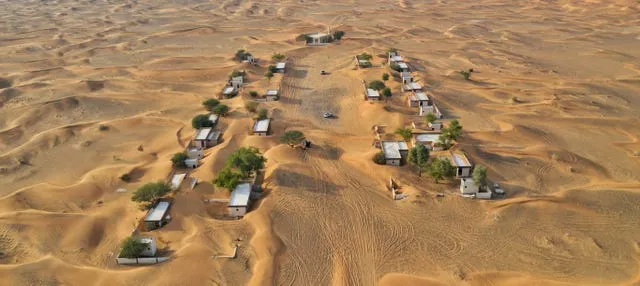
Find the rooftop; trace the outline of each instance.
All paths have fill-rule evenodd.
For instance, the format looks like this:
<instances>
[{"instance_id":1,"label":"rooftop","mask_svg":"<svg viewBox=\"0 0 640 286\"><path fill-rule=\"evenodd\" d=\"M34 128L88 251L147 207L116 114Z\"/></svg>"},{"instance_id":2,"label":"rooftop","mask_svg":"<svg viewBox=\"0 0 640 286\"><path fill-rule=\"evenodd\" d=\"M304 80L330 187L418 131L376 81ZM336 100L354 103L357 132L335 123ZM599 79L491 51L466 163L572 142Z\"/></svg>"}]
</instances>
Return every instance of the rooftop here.
<instances>
[{"instance_id":1,"label":"rooftop","mask_svg":"<svg viewBox=\"0 0 640 286\"><path fill-rule=\"evenodd\" d=\"M478 188L478 186L477 186L472 178L461 178L461 185L465 186L465 188L467 188L471 190L477 190Z\"/></svg>"},{"instance_id":2,"label":"rooftop","mask_svg":"<svg viewBox=\"0 0 640 286\"><path fill-rule=\"evenodd\" d=\"M396 62L401 61L403 60L402 56L396 55L392 56L391 57L391 61L395 61Z\"/></svg>"},{"instance_id":3,"label":"rooftop","mask_svg":"<svg viewBox=\"0 0 640 286\"><path fill-rule=\"evenodd\" d=\"M174 174L171 180L171 187L174 189L178 189L186 176L186 173L181 173L183 174Z\"/></svg>"},{"instance_id":4,"label":"rooftop","mask_svg":"<svg viewBox=\"0 0 640 286\"><path fill-rule=\"evenodd\" d=\"M408 150L408 147L405 141L383 141L381 145L386 159L401 159L402 157L400 151L404 151Z\"/></svg>"},{"instance_id":5,"label":"rooftop","mask_svg":"<svg viewBox=\"0 0 640 286\"><path fill-rule=\"evenodd\" d=\"M265 95L270 96L274 96L278 95L279 91L276 89L268 89L267 91L266 89Z\"/></svg>"},{"instance_id":6,"label":"rooftop","mask_svg":"<svg viewBox=\"0 0 640 286\"><path fill-rule=\"evenodd\" d=\"M228 94L232 94L236 92L236 88L234 87L227 87L223 89L223 94L227 95Z\"/></svg>"},{"instance_id":7,"label":"rooftop","mask_svg":"<svg viewBox=\"0 0 640 286\"><path fill-rule=\"evenodd\" d=\"M230 207L235 206L248 206L250 196L251 192L251 185L248 183L243 183L238 185L237 185L235 189L231 192L230 196L229 205Z\"/></svg>"},{"instance_id":8,"label":"rooftop","mask_svg":"<svg viewBox=\"0 0 640 286\"><path fill-rule=\"evenodd\" d=\"M434 142L438 142L439 136L440 138L440 133L417 133L413 135L416 141L421 143Z\"/></svg>"},{"instance_id":9,"label":"rooftop","mask_svg":"<svg viewBox=\"0 0 640 286\"><path fill-rule=\"evenodd\" d=\"M286 63L284 62L280 62L276 64L276 68L279 69L284 69L286 65Z\"/></svg>"},{"instance_id":10,"label":"rooftop","mask_svg":"<svg viewBox=\"0 0 640 286\"><path fill-rule=\"evenodd\" d=\"M401 75L402 78L412 78L414 77L410 74L412 73L406 72L402 72Z\"/></svg>"},{"instance_id":11,"label":"rooftop","mask_svg":"<svg viewBox=\"0 0 640 286\"><path fill-rule=\"evenodd\" d=\"M408 69L408 65L406 63L402 62L398 62L397 65L402 69Z\"/></svg>"},{"instance_id":12,"label":"rooftop","mask_svg":"<svg viewBox=\"0 0 640 286\"><path fill-rule=\"evenodd\" d=\"M220 136L220 132L216 131L214 131L210 133L208 137L207 135L207 140L212 141L213 141L217 142Z\"/></svg>"},{"instance_id":13,"label":"rooftop","mask_svg":"<svg viewBox=\"0 0 640 286\"><path fill-rule=\"evenodd\" d=\"M415 95L417 99L417 100L422 101L429 101L430 99L428 95L423 92L416 92Z\"/></svg>"},{"instance_id":14,"label":"rooftop","mask_svg":"<svg viewBox=\"0 0 640 286\"><path fill-rule=\"evenodd\" d=\"M327 33L318 32L314 33L313 33L306 35L312 38L320 38L327 37L331 36Z\"/></svg>"},{"instance_id":15,"label":"rooftop","mask_svg":"<svg viewBox=\"0 0 640 286\"><path fill-rule=\"evenodd\" d=\"M232 82L236 82L243 83L244 78L243 76L239 76L237 77L233 77L231 80Z\"/></svg>"},{"instance_id":16,"label":"rooftop","mask_svg":"<svg viewBox=\"0 0 640 286\"><path fill-rule=\"evenodd\" d=\"M209 135L212 131L213 129L211 127L207 127L207 128L199 128L195 136L194 140L207 140L207 139Z\"/></svg>"},{"instance_id":17,"label":"rooftop","mask_svg":"<svg viewBox=\"0 0 640 286\"><path fill-rule=\"evenodd\" d=\"M161 221L164 217L170 205L171 204L167 201L160 201L154 208L150 209L145 218L145 221Z\"/></svg>"},{"instance_id":18,"label":"rooftop","mask_svg":"<svg viewBox=\"0 0 640 286\"><path fill-rule=\"evenodd\" d=\"M411 90L421 90L422 88L423 87L419 84L415 82L411 82L406 85L406 89Z\"/></svg>"},{"instance_id":19,"label":"rooftop","mask_svg":"<svg viewBox=\"0 0 640 286\"><path fill-rule=\"evenodd\" d=\"M449 155L450 160L454 166L459 167L472 167L472 165L464 153L456 152L450 152L450 157Z\"/></svg>"},{"instance_id":20,"label":"rooftop","mask_svg":"<svg viewBox=\"0 0 640 286\"><path fill-rule=\"evenodd\" d=\"M267 132L269 128L270 120L271 119L262 119L264 120L259 120L255 122L253 130L255 131L253 132Z\"/></svg>"},{"instance_id":21,"label":"rooftop","mask_svg":"<svg viewBox=\"0 0 640 286\"><path fill-rule=\"evenodd\" d=\"M380 95L378 91L373 89L369 89L368 87L367 92L367 97L380 97Z\"/></svg>"}]
</instances>

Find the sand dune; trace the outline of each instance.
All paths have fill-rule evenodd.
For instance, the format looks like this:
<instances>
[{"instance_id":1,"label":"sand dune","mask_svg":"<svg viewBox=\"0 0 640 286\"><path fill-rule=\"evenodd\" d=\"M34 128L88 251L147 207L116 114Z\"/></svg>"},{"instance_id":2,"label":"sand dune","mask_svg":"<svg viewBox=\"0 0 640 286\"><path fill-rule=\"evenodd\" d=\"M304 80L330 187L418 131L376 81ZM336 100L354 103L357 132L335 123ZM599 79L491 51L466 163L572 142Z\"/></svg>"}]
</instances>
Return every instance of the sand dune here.
<instances>
[{"instance_id":1,"label":"sand dune","mask_svg":"<svg viewBox=\"0 0 640 286\"><path fill-rule=\"evenodd\" d=\"M634 285L639 283L640 155L639 133L640 51L640 8L634 0L483 1L253 1L249 0L199 1L9 1L0 10L0 233L0 285L68 284L73 285L520 285ZM378 166L371 162L374 125L385 125L388 132L421 119L414 108L408 108L397 77L386 65L386 50L394 46L413 65L415 79L429 90L448 119L458 118L465 130L457 148L464 150L476 164L488 166L489 176L508 191L506 198L490 201L465 200L456 196L456 181L435 182L426 175L419 177L411 167ZM176 192L170 225L150 233L173 258L160 265L136 268L119 266L113 260L120 244L145 213L130 201L131 192L146 182L165 179L171 171L170 157L185 147L194 132L190 119L203 112L201 101L218 96L232 70L246 70L248 83L237 98L222 100L232 111L221 119L222 143L207 150L201 166L190 173L202 182L194 189ZM263 198L240 220L221 220L224 206L202 200L229 196L210 184L230 153L242 146L256 146L267 158ZM280 88L280 101L259 103L273 118L273 136L261 137L249 135L254 115L243 108L251 90L261 93L268 88ZM362 100L362 81L378 80L385 71L394 75L386 83L393 91L392 97L378 104ZM322 47L306 47L296 40L297 35L329 29L347 31L344 40ZM307 152L278 143L278 137L288 130L301 130L314 144ZM287 54L288 74L264 78L273 53ZM393 202L385 186L392 175L409 198ZM262 61L258 67L232 60L237 49L246 49ZM372 69L353 69L353 56L364 52L374 55ZM213 259L217 255L227 255L239 244L236 259ZM459 70L475 69L469 82L463 79ZM321 118L324 111L336 114L334 119ZM118 178L129 173L129 183Z\"/></svg>"}]
</instances>

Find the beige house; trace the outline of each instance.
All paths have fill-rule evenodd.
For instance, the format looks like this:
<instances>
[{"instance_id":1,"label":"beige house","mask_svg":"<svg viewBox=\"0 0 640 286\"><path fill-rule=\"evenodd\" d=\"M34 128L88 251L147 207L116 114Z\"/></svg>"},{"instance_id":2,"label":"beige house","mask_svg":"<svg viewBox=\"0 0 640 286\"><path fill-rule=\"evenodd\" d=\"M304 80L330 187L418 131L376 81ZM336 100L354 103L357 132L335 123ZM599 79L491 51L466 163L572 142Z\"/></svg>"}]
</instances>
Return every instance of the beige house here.
<instances>
[{"instance_id":1,"label":"beige house","mask_svg":"<svg viewBox=\"0 0 640 286\"><path fill-rule=\"evenodd\" d=\"M386 163L387 165L400 166L406 158L408 154L409 149L406 142L402 141L384 141L380 143L384 154Z\"/></svg>"},{"instance_id":2,"label":"beige house","mask_svg":"<svg viewBox=\"0 0 640 286\"><path fill-rule=\"evenodd\" d=\"M253 129L253 133L254 135L263 136L267 136L270 130L270 119L263 119L261 120L257 120L254 124Z\"/></svg>"},{"instance_id":3,"label":"beige house","mask_svg":"<svg viewBox=\"0 0 640 286\"><path fill-rule=\"evenodd\" d=\"M241 183L236 186L230 195L230 199L228 205L228 215L232 217L241 217L245 215L248 211L250 207L251 199L250 200L252 187L250 183Z\"/></svg>"}]
</instances>

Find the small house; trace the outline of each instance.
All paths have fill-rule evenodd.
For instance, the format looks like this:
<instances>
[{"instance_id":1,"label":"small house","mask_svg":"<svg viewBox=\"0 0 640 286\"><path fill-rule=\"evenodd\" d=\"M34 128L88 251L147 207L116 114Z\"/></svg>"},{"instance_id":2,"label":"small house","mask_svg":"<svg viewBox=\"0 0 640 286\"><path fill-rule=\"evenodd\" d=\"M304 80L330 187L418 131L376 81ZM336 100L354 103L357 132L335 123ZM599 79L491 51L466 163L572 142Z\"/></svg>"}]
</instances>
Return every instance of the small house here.
<instances>
[{"instance_id":1,"label":"small house","mask_svg":"<svg viewBox=\"0 0 640 286\"><path fill-rule=\"evenodd\" d=\"M204 153L202 149L200 148L194 147L190 147L186 149L186 151L187 157L190 159L201 159L204 157Z\"/></svg>"},{"instance_id":2,"label":"small house","mask_svg":"<svg viewBox=\"0 0 640 286\"><path fill-rule=\"evenodd\" d=\"M186 176L186 173L182 173L180 174L173 174L170 181L170 186L172 190L178 190L182 184Z\"/></svg>"},{"instance_id":3,"label":"small house","mask_svg":"<svg viewBox=\"0 0 640 286\"><path fill-rule=\"evenodd\" d=\"M330 34L329 33L325 33L317 32L319 33L314 33L306 35L307 37L307 45L312 45L310 46L319 45L325 45L331 42L332 38Z\"/></svg>"},{"instance_id":4,"label":"small house","mask_svg":"<svg viewBox=\"0 0 640 286\"><path fill-rule=\"evenodd\" d=\"M203 149L217 145L220 136L220 132L216 131L211 127L207 127L205 128L201 128L197 130L193 143L196 148Z\"/></svg>"},{"instance_id":5,"label":"small house","mask_svg":"<svg viewBox=\"0 0 640 286\"><path fill-rule=\"evenodd\" d=\"M403 72L401 72L401 76L402 82L403 84L407 84L411 82L413 82L413 77L410 72L405 71Z\"/></svg>"},{"instance_id":6,"label":"small house","mask_svg":"<svg viewBox=\"0 0 640 286\"><path fill-rule=\"evenodd\" d=\"M422 144L429 149L435 151L440 151L444 149L440 146L439 142L440 132L414 132L412 135L412 145L415 146L418 144Z\"/></svg>"},{"instance_id":7,"label":"small house","mask_svg":"<svg viewBox=\"0 0 640 286\"><path fill-rule=\"evenodd\" d=\"M431 99L426 93L422 92L417 92L408 96L408 105L411 107L416 107L426 105L431 105Z\"/></svg>"},{"instance_id":8,"label":"small house","mask_svg":"<svg viewBox=\"0 0 640 286\"><path fill-rule=\"evenodd\" d=\"M155 239L151 237L142 237L138 239L139 243L143 244L145 247L141 253L140 254L141 257L152 257L156 255L157 249L157 245Z\"/></svg>"},{"instance_id":9,"label":"small house","mask_svg":"<svg viewBox=\"0 0 640 286\"><path fill-rule=\"evenodd\" d=\"M257 120L254 124L253 129L253 133L254 135L263 136L267 136L269 132L270 128L270 119L263 119L261 120Z\"/></svg>"},{"instance_id":10,"label":"small house","mask_svg":"<svg viewBox=\"0 0 640 286\"><path fill-rule=\"evenodd\" d=\"M250 206L250 202L251 190L252 189L251 184L247 183L241 183L236 186L230 195L230 199L228 205L228 212L229 216L234 217L240 217L244 216L247 212Z\"/></svg>"},{"instance_id":11,"label":"small house","mask_svg":"<svg viewBox=\"0 0 640 286\"><path fill-rule=\"evenodd\" d=\"M373 89L367 88L366 91L366 99L369 100L380 100L380 95L378 91Z\"/></svg>"},{"instance_id":12,"label":"small house","mask_svg":"<svg viewBox=\"0 0 640 286\"><path fill-rule=\"evenodd\" d=\"M435 115L437 119L441 119L444 117L443 116L438 107L437 107L434 102L432 105L421 105L419 108L419 114L420 116L424 116L429 113L431 113Z\"/></svg>"},{"instance_id":13,"label":"small house","mask_svg":"<svg viewBox=\"0 0 640 286\"><path fill-rule=\"evenodd\" d=\"M286 65L286 63L284 62L278 62L276 65L276 69L278 73L285 73Z\"/></svg>"},{"instance_id":14,"label":"small house","mask_svg":"<svg viewBox=\"0 0 640 286\"><path fill-rule=\"evenodd\" d=\"M199 160L194 158L195 159L189 158L184 160L184 163L187 168L191 168L193 169L197 168L199 164Z\"/></svg>"},{"instance_id":15,"label":"small house","mask_svg":"<svg viewBox=\"0 0 640 286\"><path fill-rule=\"evenodd\" d=\"M169 200L158 200L155 205L155 206L150 209L145 217L144 221L145 229L152 230L157 229L165 225L169 222L170 218L169 213L168 215L169 209L171 204Z\"/></svg>"},{"instance_id":16,"label":"small house","mask_svg":"<svg viewBox=\"0 0 640 286\"><path fill-rule=\"evenodd\" d=\"M229 82L229 86L231 86L237 89L239 89L244 83L244 76L236 76L238 77L233 77Z\"/></svg>"},{"instance_id":17,"label":"small house","mask_svg":"<svg viewBox=\"0 0 640 286\"><path fill-rule=\"evenodd\" d=\"M400 68L401 72L407 72L409 71L409 67L407 63L403 62L397 62L396 65Z\"/></svg>"},{"instance_id":18,"label":"small house","mask_svg":"<svg viewBox=\"0 0 640 286\"><path fill-rule=\"evenodd\" d=\"M247 55L245 58L244 62L246 62L250 64L256 64L258 63L258 59L254 57L251 55Z\"/></svg>"},{"instance_id":19,"label":"small house","mask_svg":"<svg viewBox=\"0 0 640 286\"><path fill-rule=\"evenodd\" d=\"M473 196L479 199L490 199L492 196L492 191L488 188L482 188L477 185L472 178L460 178L460 191L463 196Z\"/></svg>"},{"instance_id":20,"label":"small house","mask_svg":"<svg viewBox=\"0 0 640 286\"><path fill-rule=\"evenodd\" d=\"M390 51L388 55L388 59L390 63L393 62L402 62L403 59L402 56L399 55L397 51Z\"/></svg>"},{"instance_id":21,"label":"small house","mask_svg":"<svg viewBox=\"0 0 640 286\"><path fill-rule=\"evenodd\" d=\"M277 89L267 89L265 93L265 97L278 97L279 95L279 90Z\"/></svg>"},{"instance_id":22,"label":"small house","mask_svg":"<svg viewBox=\"0 0 640 286\"><path fill-rule=\"evenodd\" d=\"M357 54L355 57L356 66L360 68L367 68L372 66L371 62L369 60L361 59Z\"/></svg>"},{"instance_id":23,"label":"small house","mask_svg":"<svg viewBox=\"0 0 640 286\"><path fill-rule=\"evenodd\" d=\"M470 177L472 173L471 173L473 166L471 162L463 152L455 151L450 151L448 158L451 163L456 169L456 177L461 178Z\"/></svg>"},{"instance_id":24,"label":"small house","mask_svg":"<svg viewBox=\"0 0 640 286\"><path fill-rule=\"evenodd\" d=\"M444 126L443 122L439 121L436 121L432 122L428 122L427 125L430 130L434 131L438 131L443 130L441 129L445 127Z\"/></svg>"},{"instance_id":25,"label":"small house","mask_svg":"<svg viewBox=\"0 0 640 286\"><path fill-rule=\"evenodd\" d=\"M236 95L237 95L238 91L238 87L234 86L226 86L223 90L222 92L223 96L228 97L232 97Z\"/></svg>"},{"instance_id":26,"label":"small house","mask_svg":"<svg viewBox=\"0 0 640 286\"><path fill-rule=\"evenodd\" d=\"M409 149L405 141L383 141L381 144L382 150L384 154L386 163L387 165L400 166L403 161L407 157Z\"/></svg>"},{"instance_id":27,"label":"small house","mask_svg":"<svg viewBox=\"0 0 640 286\"><path fill-rule=\"evenodd\" d=\"M402 86L403 90L404 91L408 91L417 92L422 90L422 86L416 82L410 82L405 85Z\"/></svg>"}]
</instances>

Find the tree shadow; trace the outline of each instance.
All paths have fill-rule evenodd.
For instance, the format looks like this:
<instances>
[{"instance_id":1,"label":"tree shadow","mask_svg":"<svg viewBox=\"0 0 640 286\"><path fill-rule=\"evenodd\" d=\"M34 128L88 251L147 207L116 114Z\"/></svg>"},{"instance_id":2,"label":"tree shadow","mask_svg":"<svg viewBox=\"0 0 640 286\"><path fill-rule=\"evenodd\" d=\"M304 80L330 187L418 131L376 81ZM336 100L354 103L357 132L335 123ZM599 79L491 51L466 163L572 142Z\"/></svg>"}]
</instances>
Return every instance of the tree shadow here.
<instances>
[{"instance_id":1,"label":"tree shadow","mask_svg":"<svg viewBox=\"0 0 640 286\"><path fill-rule=\"evenodd\" d=\"M337 193L342 187L327 181L316 178L284 169L277 169L272 173L271 178L278 186L316 193L320 194L337 195Z\"/></svg>"}]
</instances>

